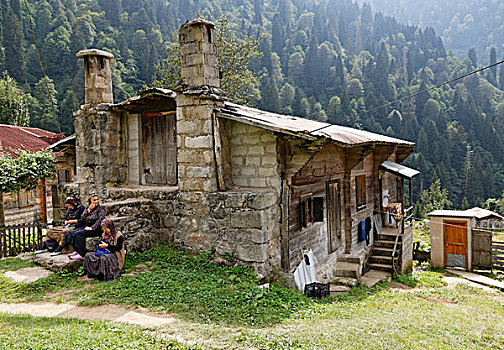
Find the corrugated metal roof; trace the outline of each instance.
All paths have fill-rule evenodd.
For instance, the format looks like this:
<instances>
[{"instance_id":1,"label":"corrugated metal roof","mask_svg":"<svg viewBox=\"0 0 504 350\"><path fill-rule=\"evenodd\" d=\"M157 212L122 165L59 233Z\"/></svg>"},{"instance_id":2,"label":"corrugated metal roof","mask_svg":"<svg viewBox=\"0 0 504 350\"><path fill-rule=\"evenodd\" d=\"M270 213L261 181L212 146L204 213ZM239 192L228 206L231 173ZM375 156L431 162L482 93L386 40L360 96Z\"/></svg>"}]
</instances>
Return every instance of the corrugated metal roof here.
<instances>
[{"instance_id":1,"label":"corrugated metal roof","mask_svg":"<svg viewBox=\"0 0 504 350\"><path fill-rule=\"evenodd\" d=\"M384 169L398 176L410 179L420 173L419 171L402 165L391 161L384 161L380 166L380 168Z\"/></svg>"},{"instance_id":2,"label":"corrugated metal roof","mask_svg":"<svg viewBox=\"0 0 504 350\"><path fill-rule=\"evenodd\" d=\"M428 216L443 217L450 217L469 218L473 218L475 217L474 213L469 212L465 211L455 210L436 210L427 214Z\"/></svg>"},{"instance_id":3,"label":"corrugated metal roof","mask_svg":"<svg viewBox=\"0 0 504 350\"><path fill-rule=\"evenodd\" d=\"M74 134L72 135L71 135L62 139L55 143L50 145L50 146L46 148L51 149L52 149L60 152L61 148L65 148L72 145L75 146L76 135Z\"/></svg>"},{"instance_id":4,"label":"corrugated metal roof","mask_svg":"<svg viewBox=\"0 0 504 350\"><path fill-rule=\"evenodd\" d=\"M235 120L262 128L274 131L311 139L324 138L330 139L344 146L350 146L360 144L373 143L396 144L414 147L414 143L395 138L390 137L353 128L326 123L288 115L282 115L253 108L226 102L224 108L218 111L217 116L224 118Z\"/></svg>"},{"instance_id":5,"label":"corrugated metal roof","mask_svg":"<svg viewBox=\"0 0 504 350\"><path fill-rule=\"evenodd\" d=\"M0 154L7 154L11 156L16 156L16 150L20 149L34 152L46 149L49 146L53 143L63 138L64 134L56 134L42 129L27 127L21 127L9 125L4 125L0 124Z\"/></svg>"},{"instance_id":6,"label":"corrugated metal roof","mask_svg":"<svg viewBox=\"0 0 504 350\"><path fill-rule=\"evenodd\" d=\"M476 218L480 220L483 219L491 217L494 217L499 219L503 219L504 218L500 215L496 213L489 210L477 207L474 207L465 211L473 213Z\"/></svg>"},{"instance_id":7,"label":"corrugated metal roof","mask_svg":"<svg viewBox=\"0 0 504 350\"><path fill-rule=\"evenodd\" d=\"M475 218L481 220L492 216L498 218L503 219L503 217L496 213L489 210L484 209L477 207L465 210L436 210L432 212L427 214L428 216L447 217Z\"/></svg>"}]
</instances>

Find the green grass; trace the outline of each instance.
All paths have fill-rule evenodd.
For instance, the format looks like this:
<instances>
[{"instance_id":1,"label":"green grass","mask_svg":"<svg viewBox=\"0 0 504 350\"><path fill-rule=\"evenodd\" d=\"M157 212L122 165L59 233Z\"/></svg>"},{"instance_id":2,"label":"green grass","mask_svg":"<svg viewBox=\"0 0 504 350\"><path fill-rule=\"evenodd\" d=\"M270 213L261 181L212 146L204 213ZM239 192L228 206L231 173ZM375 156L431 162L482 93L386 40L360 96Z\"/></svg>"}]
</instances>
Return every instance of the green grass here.
<instances>
[{"instance_id":1,"label":"green grass","mask_svg":"<svg viewBox=\"0 0 504 350\"><path fill-rule=\"evenodd\" d=\"M318 304L278 327L271 329L247 329L234 338L241 348L278 349L504 349L504 301L490 298L479 290L463 285L453 290L438 288L422 289L409 293L383 288L365 298L358 300L344 300L326 304Z\"/></svg>"},{"instance_id":2,"label":"green grass","mask_svg":"<svg viewBox=\"0 0 504 350\"><path fill-rule=\"evenodd\" d=\"M41 301L70 302L85 306L92 306L114 302L120 304L140 306L152 310L176 314L180 318L191 321L208 322L230 325L251 325L260 326L278 323L314 302L296 291L283 287L279 282L272 282L267 290L259 289L256 275L251 268L242 266L230 267L219 267L212 263L213 256L209 254L195 255L177 245L157 247L144 253L129 254L126 260L125 275L119 279L106 283L98 281L77 282L76 278L80 276L82 272L67 273L65 272L54 274L49 277L30 284L14 283L0 275L0 299L6 302ZM128 276L128 272L136 272L136 276ZM63 294L54 299L54 293Z\"/></svg>"},{"instance_id":3,"label":"green grass","mask_svg":"<svg viewBox=\"0 0 504 350\"><path fill-rule=\"evenodd\" d=\"M33 262L19 259L20 258L3 258L5 259L0 259L0 272L12 271L17 270L22 268L36 266Z\"/></svg>"},{"instance_id":4,"label":"green grass","mask_svg":"<svg viewBox=\"0 0 504 350\"><path fill-rule=\"evenodd\" d=\"M404 284L410 287L416 287L420 286L427 287L442 287L447 284L442 280L443 276L442 274L434 271L413 271L412 273L403 275L394 275L393 280Z\"/></svg>"},{"instance_id":5,"label":"green grass","mask_svg":"<svg viewBox=\"0 0 504 350\"><path fill-rule=\"evenodd\" d=\"M209 254L192 255L182 248L161 246L150 251L130 256L127 267L131 269L138 264L151 264L150 268L134 277L125 277L90 289L80 301L80 305L95 305L108 302L112 299L119 303L136 305L159 311L174 313L185 319L224 324L242 325L263 325L277 323L290 316L298 310L314 302L293 290L282 287L279 283L272 283L268 290L259 289L256 276L250 268L241 266L235 267L219 267L211 262L213 257Z\"/></svg>"},{"instance_id":6,"label":"green grass","mask_svg":"<svg viewBox=\"0 0 504 350\"><path fill-rule=\"evenodd\" d=\"M141 331L135 328L117 325L112 325L102 322L93 322L70 319L46 318L38 318L29 316L0 314L0 349L7 349L127 349L194 349L198 347L189 347L172 340L164 339Z\"/></svg>"}]
</instances>

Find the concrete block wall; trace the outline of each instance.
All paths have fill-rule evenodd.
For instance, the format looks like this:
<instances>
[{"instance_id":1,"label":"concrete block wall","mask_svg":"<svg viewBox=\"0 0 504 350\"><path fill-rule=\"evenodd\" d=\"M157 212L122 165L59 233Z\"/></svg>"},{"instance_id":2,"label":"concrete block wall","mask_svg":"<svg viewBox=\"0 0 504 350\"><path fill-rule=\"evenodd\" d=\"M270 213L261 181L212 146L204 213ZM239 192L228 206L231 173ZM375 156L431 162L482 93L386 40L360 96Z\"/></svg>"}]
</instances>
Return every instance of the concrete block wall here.
<instances>
[{"instance_id":1,"label":"concrete block wall","mask_svg":"<svg viewBox=\"0 0 504 350\"><path fill-rule=\"evenodd\" d=\"M231 176L234 185L242 187L273 188L280 188L281 182L279 171L279 164L277 156L277 137L273 132L245 124L236 122L231 122L229 126L229 138L231 158Z\"/></svg>"}]
</instances>

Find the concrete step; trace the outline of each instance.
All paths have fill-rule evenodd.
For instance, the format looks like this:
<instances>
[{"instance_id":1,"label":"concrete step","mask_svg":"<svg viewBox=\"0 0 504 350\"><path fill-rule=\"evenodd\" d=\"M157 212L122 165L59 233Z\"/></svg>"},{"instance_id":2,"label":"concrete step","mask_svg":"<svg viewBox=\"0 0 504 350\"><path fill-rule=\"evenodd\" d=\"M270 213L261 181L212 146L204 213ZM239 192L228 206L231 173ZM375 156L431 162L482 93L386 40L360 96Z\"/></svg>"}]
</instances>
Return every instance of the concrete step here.
<instances>
[{"instance_id":1,"label":"concrete step","mask_svg":"<svg viewBox=\"0 0 504 350\"><path fill-rule=\"evenodd\" d=\"M391 265L392 263L392 257L390 256L374 256L374 255L370 257L369 262L370 263L384 264Z\"/></svg>"},{"instance_id":2,"label":"concrete step","mask_svg":"<svg viewBox=\"0 0 504 350\"><path fill-rule=\"evenodd\" d=\"M378 240L373 243L375 249L376 248L386 248L393 249L395 244L395 241L382 240ZM400 242L398 242L396 248L396 249L400 249L402 243Z\"/></svg>"},{"instance_id":3,"label":"concrete step","mask_svg":"<svg viewBox=\"0 0 504 350\"><path fill-rule=\"evenodd\" d=\"M385 271L374 270L370 270L361 277L361 284L363 284L370 288L382 281L385 280L389 280L390 278L390 273L389 273Z\"/></svg>"},{"instance_id":4,"label":"concrete step","mask_svg":"<svg viewBox=\"0 0 504 350\"><path fill-rule=\"evenodd\" d=\"M393 251L393 248L379 247L373 247L372 255L375 256L391 256Z\"/></svg>"},{"instance_id":5,"label":"concrete step","mask_svg":"<svg viewBox=\"0 0 504 350\"><path fill-rule=\"evenodd\" d=\"M330 287L330 294L331 296L335 295L342 294L349 292L351 289L351 287L343 285L335 285L331 284Z\"/></svg>"},{"instance_id":6,"label":"concrete step","mask_svg":"<svg viewBox=\"0 0 504 350\"><path fill-rule=\"evenodd\" d=\"M342 254L338 257L337 261L340 262L345 262L355 264L361 264L363 257L360 255Z\"/></svg>"},{"instance_id":7,"label":"concrete step","mask_svg":"<svg viewBox=\"0 0 504 350\"><path fill-rule=\"evenodd\" d=\"M396 237L398 237L398 241L401 241L403 236L396 233L387 232L383 232L379 234L379 240L388 241L395 241L396 239Z\"/></svg>"},{"instance_id":8,"label":"concrete step","mask_svg":"<svg viewBox=\"0 0 504 350\"><path fill-rule=\"evenodd\" d=\"M331 285L339 285L346 286L351 288L356 287L359 283L359 281L357 279L348 277L334 277L330 282Z\"/></svg>"},{"instance_id":9,"label":"concrete step","mask_svg":"<svg viewBox=\"0 0 504 350\"><path fill-rule=\"evenodd\" d=\"M360 278L361 268L360 264L351 263L345 262L337 262L334 267L334 275L338 277L350 277L359 279Z\"/></svg>"},{"instance_id":10,"label":"concrete step","mask_svg":"<svg viewBox=\"0 0 504 350\"><path fill-rule=\"evenodd\" d=\"M384 264L372 263L368 263L368 268L382 271L393 272L393 268L391 264Z\"/></svg>"}]
</instances>

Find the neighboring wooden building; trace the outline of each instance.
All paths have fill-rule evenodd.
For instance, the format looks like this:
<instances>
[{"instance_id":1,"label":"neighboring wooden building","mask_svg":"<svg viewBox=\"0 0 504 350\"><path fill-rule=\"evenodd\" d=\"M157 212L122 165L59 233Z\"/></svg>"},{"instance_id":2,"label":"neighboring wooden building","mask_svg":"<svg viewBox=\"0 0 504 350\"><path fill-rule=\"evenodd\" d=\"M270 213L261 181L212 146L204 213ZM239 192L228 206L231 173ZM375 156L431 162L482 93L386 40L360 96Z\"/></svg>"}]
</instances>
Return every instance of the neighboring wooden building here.
<instances>
[{"instance_id":1,"label":"neighboring wooden building","mask_svg":"<svg viewBox=\"0 0 504 350\"><path fill-rule=\"evenodd\" d=\"M296 267L300 251L306 248L312 249L317 259L317 269L320 279L329 279L341 273L337 262L355 263L358 278L371 252L376 260L369 263L402 272L409 271L412 263L409 219L411 203L404 203L405 193L411 199L411 178L419 172L399 165L413 151L414 143L356 129L290 116L276 114L228 102L220 88L214 24L201 20L185 23L180 29L182 83L175 90L149 89L123 102L114 104L110 93L100 95L99 91L111 91L110 64L111 55L99 50L81 51L78 56L84 58L86 70L86 105L75 113L77 186L67 186L61 190L85 196L92 191L101 193L109 216L114 216L121 226L132 249L145 248L148 243L174 241L195 249L234 254L263 273L270 273L276 266L290 272ZM384 241L382 234L393 237L380 251L387 253L380 258L379 249L371 250L375 242ZM382 232L382 223L389 224L388 233Z\"/></svg>"},{"instance_id":2,"label":"neighboring wooden building","mask_svg":"<svg viewBox=\"0 0 504 350\"><path fill-rule=\"evenodd\" d=\"M476 207L465 211L457 210L437 210L428 214L430 221L431 263L432 267L456 267L471 270L475 267L491 268L495 262L492 255L502 255L501 251L497 254L492 251L492 232L488 230L491 222L494 221L496 227L501 227L502 217L498 214L485 209Z\"/></svg>"},{"instance_id":3,"label":"neighboring wooden building","mask_svg":"<svg viewBox=\"0 0 504 350\"><path fill-rule=\"evenodd\" d=\"M18 150L24 150L32 152L36 152L47 148L52 144L64 138L64 134L57 134L37 128L6 125L0 124L0 156L7 155L11 157L17 157ZM28 191L23 190L17 193L11 194L4 194L5 210L5 225L36 221L48 214L41 212L41 207L46 206L51 207L50 186L52 183L50 178L46 185L48 185L48 191L39 189ZM66 169L69 165L57 158L56 165L58 169Z\"/></svg>"}]
</instances>

